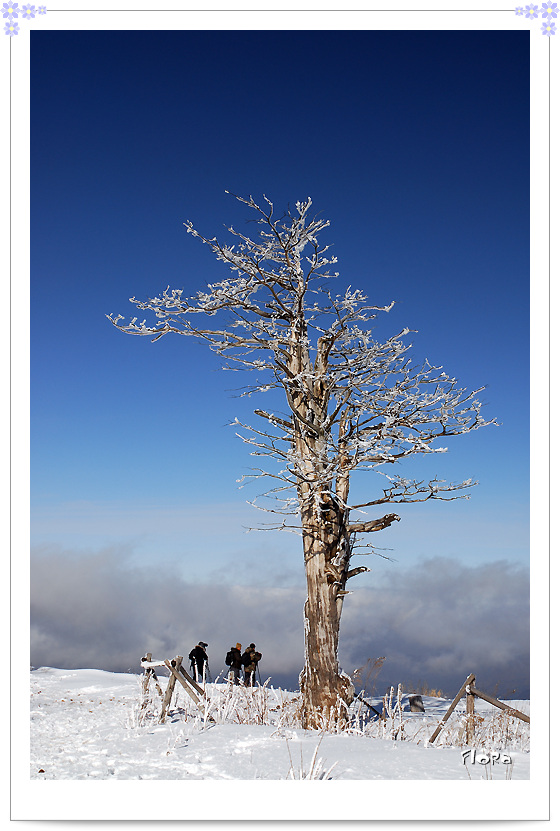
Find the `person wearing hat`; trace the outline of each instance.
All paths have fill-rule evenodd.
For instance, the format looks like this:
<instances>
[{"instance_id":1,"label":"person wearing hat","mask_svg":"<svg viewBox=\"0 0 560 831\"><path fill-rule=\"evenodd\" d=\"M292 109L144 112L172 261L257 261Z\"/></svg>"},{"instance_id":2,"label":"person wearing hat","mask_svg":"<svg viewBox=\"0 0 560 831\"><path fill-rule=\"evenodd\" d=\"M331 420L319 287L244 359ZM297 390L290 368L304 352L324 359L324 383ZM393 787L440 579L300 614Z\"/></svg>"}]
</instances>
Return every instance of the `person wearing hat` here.
<instances>
[{"instance_id":1,"label":"person wearing hat","mask_svg":"<svg viewBox=\"0 0 560 831\"><path fill-rule=\"evenodd\" d=\"M256 651L255 644L251 643L245 650L242 657L242 663L244 667L245 681L245 686L253 686L255 674L259 660L262 658L262 654Z\"/></svg>"},{"instance_id":2,"label":"person wearing hat","mask_svg":"<svg viewBox=\"0 0 560 831\"><path fill-rule=\"evenodd\" d=\"M204 681L204 665L208 666L208 657L206 651L205 651L208 644L201 641L193 648L189 654L189 657L191 665L192 674L195 681Z\"/></svg>"}]
</instances>

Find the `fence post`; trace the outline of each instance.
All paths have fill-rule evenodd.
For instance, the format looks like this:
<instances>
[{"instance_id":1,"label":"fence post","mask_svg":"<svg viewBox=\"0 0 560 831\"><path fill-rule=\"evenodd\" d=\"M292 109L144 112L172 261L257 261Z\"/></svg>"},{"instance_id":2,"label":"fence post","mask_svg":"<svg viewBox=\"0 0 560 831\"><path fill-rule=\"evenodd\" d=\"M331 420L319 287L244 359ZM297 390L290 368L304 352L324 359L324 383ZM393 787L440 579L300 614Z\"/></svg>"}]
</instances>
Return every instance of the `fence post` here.
<instances>
[{"instance_id":1,"label":"fence post","mask_svg":"<svg viewBox=\"0 0 560 831\"><path fill-rule=\"evenodd\" d=\"M475 716L475 696L471 689L471 683L473 686L476 679L473 677L471 682L466 687L466 742L467 746L471 746L474 738Z\"/></svg>"},{"instance_id":2,"label":"fence post","mask_svg":"<svg viewBox=\"0 0 560 831\"><path fill-rule=\"evenodd\" d=\"M159 685L157 683L157 677L151 668L148 667L144 669L144 675L142 683L142 701L140 711L142 715L147 708L149 699L149 684L152 673L156 679L156 686L159 690ZM152 653L147 653L145 657L141 660L151 662L152 658Z\"/></svg>"},{"instance_id":3,"label":"fence post","mask_svg":"<svg viewBox=\"0 0 560 831\"><path fill-rule=\"evenodd\" d=\"M142 687L142 708L146 707L146 701L148 693L149 687L149 682L151 673L150 668L144 668L144 675ZM141 660L151 662L152 658L152 653L147 653L145 657Z\"/></svg>"},{"instance_id":4,"label":"fence post","mask_svg":"<svg viewBox=\"0 0 560 831\"><path fill-rule=\"evenodd\" d=\"M467 678L456 695L448 709L436 728L429 740L429 743L433 743L441 731L445 723L451 715L462 696L465 689L476 677L472 674L467 677Z\"/></svg>"},{"instance_id":5,"label":"fence post","mask_svg":"<svg viewBox=\"0 0 560 831\"><path fill-rule=\"evenodd\" d=\"M170 675L168 684L163 703L159 722L163 723L165 720L168 708L171 703L172 694L175 686L176 676L173 670ZM177 670L181 667L183 656L177 656L174 660L170 662L169 669L172 665Z\"/></svg>"}]
</instances>

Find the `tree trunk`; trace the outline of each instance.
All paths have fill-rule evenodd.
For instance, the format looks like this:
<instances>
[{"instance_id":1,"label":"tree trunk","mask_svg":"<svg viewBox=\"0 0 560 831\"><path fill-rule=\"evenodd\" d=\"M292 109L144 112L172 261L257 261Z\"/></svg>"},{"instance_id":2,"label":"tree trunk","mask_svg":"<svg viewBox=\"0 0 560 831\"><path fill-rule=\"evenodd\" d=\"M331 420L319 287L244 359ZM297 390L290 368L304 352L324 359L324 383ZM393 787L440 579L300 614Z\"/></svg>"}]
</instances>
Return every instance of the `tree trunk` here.
<instances>
[{"instance_id":1,"label":"tree trunk","mask_svg":"<svg viewBox=\"0 0 560 831\"><path fill-rule=\"evenodd\" d=\"M307 584L307 599L304 607L305 665L300 677L300 686L303 698L303 724L304 728L321 729L328 725L333 726L347 722L347 705L353 701L354 689L349 676L340 673L338 662L338 647L341 605L341 599L338 595L343 586L335 582L330 564L338 545L332 533L332 527L316 518L304 525L303 539Z\"/></svg>"},{"instance_id":2,"label":"tree trunk","mask_svg":"<svg viewBox=\"0 0 560 831\"><path fill-rule=\"evenodd\" d=\"M299 460L298 468L301 478L298 489L307 585L307 598L304 608L305 663L299 678L303 701L302 720L304 728L317 729L347 721L347 706L353 699L354 689L349 677L340 673L338 663L338 645L342 597L340 593L345 587L349 552L346 514L338 507L342 502L331 492L327 474L324 429L328 412L328 395L323 377L328 357L327 341L319 345L316 365L313 371L307 341L307 326L303 316L294 319L292 331L292 351L290 367L294 379L305 377L313 379L309 388L294 380L293 388L288 391L288 399L295 415L293 446Z\"/></svg>"}]
</instances>

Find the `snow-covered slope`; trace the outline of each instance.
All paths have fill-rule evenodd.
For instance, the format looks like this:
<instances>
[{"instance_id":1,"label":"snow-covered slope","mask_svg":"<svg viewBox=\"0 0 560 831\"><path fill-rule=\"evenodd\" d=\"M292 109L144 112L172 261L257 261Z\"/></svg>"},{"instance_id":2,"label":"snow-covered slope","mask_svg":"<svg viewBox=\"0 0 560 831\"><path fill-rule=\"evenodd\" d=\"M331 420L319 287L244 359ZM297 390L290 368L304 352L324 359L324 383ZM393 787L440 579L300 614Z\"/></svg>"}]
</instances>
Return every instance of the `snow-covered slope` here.
<instances>
[{"instance_id":1,"label":"snow-covered slope","mask_svg":"<svg viewBox=\"0 0 560 831\"><path fill-rule=\"evenodd\" d=\"M470 756L465 765L460 744L452 746L454 735L460 736L461 714L449 722L450 728L442 737L442 744L428 745L427 740L449 704L448 700L425 698L426 714L405 712L402 733L407 740L391 740L391 726L365 719L352 733L322 734L293 727L297 696L280 690L235 688L229 696L225 683L206 686L214 707L201 716L181 689L175 693L169 717L162 725L157 722L157 697L147 712L141 714L141 677L89 669L69 670L42 668L31 671L31 779L68 780L114 779L145 780L280 780L305 778L351 780L410 780L529 779L528 726L517 721L505 736L499 734L496 721L487 733L493 747L477 748L474 762ZM484 754L492 751L511 756L511 766L497 759L484 765ZM477 700L477 711L488 719L501 712ZM528 712L528 702L511 702L512 706Z\"/></svg>"}]
</instances>

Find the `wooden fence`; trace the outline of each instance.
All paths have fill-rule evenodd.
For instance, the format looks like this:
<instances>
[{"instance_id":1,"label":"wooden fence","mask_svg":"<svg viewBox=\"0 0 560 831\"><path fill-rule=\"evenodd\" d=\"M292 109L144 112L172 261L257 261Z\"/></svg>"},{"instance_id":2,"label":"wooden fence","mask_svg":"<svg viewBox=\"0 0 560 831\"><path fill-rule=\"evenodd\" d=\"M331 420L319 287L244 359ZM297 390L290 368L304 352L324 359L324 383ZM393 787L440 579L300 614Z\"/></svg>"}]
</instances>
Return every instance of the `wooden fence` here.
<instances>
[{"instance_id":1,"label":"wooden fence","mask_svg":"<svg viewBox=\"0 0 560 831\"><path fill-rule=\"evenodd\" d=\"M204 709L207 700L204 691L186 671L182 665L183 657L178 655L173 659L165 659L161 661L152 661L152 653L147 653L141 661L141 665L144 669L144 675L142 689L142 699L141 712L145 710L148 704L150 680L154 680L156 689L162 700L162 707L159 720L160 724L164 722L168 712L176 682L178 681L200 709ZM154 668L166 666L170 673L167 687L164 694Z\"/></svg>"},{"instance_id":2,"label":"wooden fence","mask_svg":"<svg viewBox=\"0 0 560 831\"><path fill-rule=\"evenodd\" d=\"M497 699L477 689L474 685L476 679L474 674L470 674L465 681L429 740L429 743L433 743L443 728L444 725L465 693L466 697L466 744L470 745L473 739L475 724L475 697L478 697L499 708L511 715L529 724L531 718L522 712L510 707Z\"/></svg>"}]
</instances>

